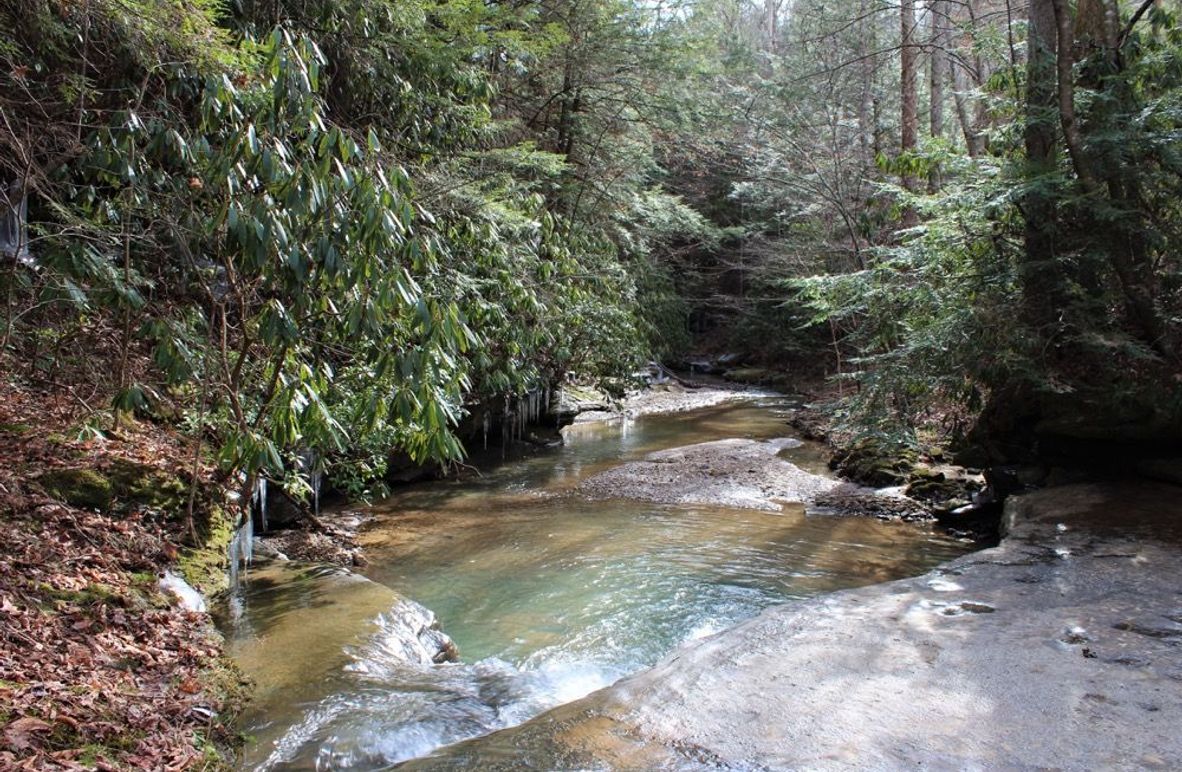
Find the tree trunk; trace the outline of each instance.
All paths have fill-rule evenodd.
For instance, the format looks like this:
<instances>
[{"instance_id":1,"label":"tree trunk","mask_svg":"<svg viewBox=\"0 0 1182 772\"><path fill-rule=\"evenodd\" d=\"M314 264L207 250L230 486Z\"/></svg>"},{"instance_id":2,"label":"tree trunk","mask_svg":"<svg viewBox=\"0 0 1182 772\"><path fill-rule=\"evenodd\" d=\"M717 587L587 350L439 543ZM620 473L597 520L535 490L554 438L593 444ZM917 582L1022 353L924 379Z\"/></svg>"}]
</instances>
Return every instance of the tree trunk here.
<instances>
[{"instance_id":1,"label":"tree trunk","mask_svg":"<svg viewBox=\"0 0 1182 772\"><path fill-rule=\"evenodd\" d=\"M778 14L780 6L780 0L765 0L764 7L764 37L765 51L771 53L775 53L777 49L777 32Z\"/></svg>"},{"instance_id":2,"label":"tree trunk","mask_svg":"<svg viewBox=\"0 0 1182 772\"><path fill-rule=\"evenodd\" d=\"M915 0L902 0L900 8L901 32L901 152L905 155L914 151L917 147L918 135L917 59L917 51L915 37ZM903 173L902 179L904 185L909 191L917 188L915 176L909 173Z\"/></svg>"},{"instance_id":3,"label":"tree trunk","mask_svg":"<svg viewBox=\"0 0 1182 772\"><path fill-rule=\"evenodd\" d=\"M1074 45L1073 22L1066 0L1051 0L1056 22L1059 43L1057 55L1057 83L1059 116L1065 142L1073 167L1086 193L1093 193L1096 186L1091 170L1091 166L1084 154L1083 143L1076 117L1074 103Z\"/></svg>"},{"instance_id":4,"label":"tree trunk","mask_svg":"<svg viewBox=\"0 0 1182 772\"><path fill-rule=\"evenodd\" d=\"M931 34L929 122L929 130L931 138L941 138L944 133L945 86L948 78L948 68L947 45L948 45L946 0L930 0L929 7L931 22ZM935 193L941 186L939 168L933 168L929 177L929 190Z\"/></svg>"},{"instance_id":5,"label":"tree trunk","mask_svg":"<svg viewBox=\"0 0 1182 772\"><path fill-rule=\"evenodd\" d=\"M1025 259L1021 268L1025 321L1039 332L1039 338L1045 340L1051 338L1062 307L1060 269L1055 255L1056 203L1049 178L1056 172L1056 138L1057 108L1056 65L1057 29L1052 0L1031 0L1029 16L1026 107L1024 141L1027 157L1027 175L1035 184L1030 185L1023 201L1025 220Z\"/></svg>"},{"instance_id":6,"label":"tree trunk","mask_svg":"<svg viewBox=\"0 0 1182 772\"><path fill-rule=\"evenodd\" d=\"M971 110L972 106L967 93L971 87L967 80L963 67L954 63L949 69L950 83L953 93L957 114L968 153L973 158L983 155L985 151L985 139Z\"/></svg>"},{"instance_id":7,"label":"tree trunk","mask_svg":"<svg viewBox=\"0 0 1182 772\"><path fill-rule=\"evenodd\" d=\"M930 89L929 122L930 136L941 137L944 132L945 85L948 79L948 65L947 48L948 44L946 0L930 0L931 32Z\"/></svg>"},{"instance_id":8,"label":"tree trunk","mask_svg":"<svg viewBox=\"0 0 1182 772\"><path fill-rule=\"evenodd\" d=\"M859 7L859 18L858 54L861 60L860 69L861 92L858 107L859 139L862 161L868 168L874 165L876 153L876 132L874 102L874 77L877 61L873 53L875 44L874 18L869 12L869 0L861 0Z\"/></svg>"}]
</instances>

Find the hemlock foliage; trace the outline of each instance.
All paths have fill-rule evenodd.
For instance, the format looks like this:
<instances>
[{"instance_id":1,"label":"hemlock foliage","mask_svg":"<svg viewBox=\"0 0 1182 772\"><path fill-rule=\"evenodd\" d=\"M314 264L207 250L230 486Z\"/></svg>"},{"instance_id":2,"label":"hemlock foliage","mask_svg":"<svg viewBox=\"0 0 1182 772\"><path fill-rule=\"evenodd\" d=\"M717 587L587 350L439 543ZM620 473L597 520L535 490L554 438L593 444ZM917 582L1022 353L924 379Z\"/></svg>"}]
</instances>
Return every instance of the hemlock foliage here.
<instances>
[{"instance_id":1,"label":"hemlock foliage","mask_svg":"<svg viewBox=\"0 0 1182 772\"><path fill-rule=\"evenodd\" d=\"M1092 411L1168 433L1180 427L1182 47L1175 0L1137 8L1110 0L1078 5L1036 0L1029 14L990 14L979 4L927 3L902 36L897 5L855 0L827 6L722 0L664 6L609 0L511 3L336 0L13 0L0 10L0 181L5 211L2 346L28 379L52 380L61 368L112 387L114 428L128 411L157 412L176 401L193 436L210 440L225 471L296 481L294 454L314 448L354 494L381 478L392 449L419 461L460 459L464 451L454 432L468 405L511 397L575 374L618 390L648 357L676 358L696 344L744 349L768 362L812 360L851 384L861 420L897 433L936 410L954 417L961 432L981 409L991 422L1006 399L1032 424ZM921 78L902 77L899 48L917 48ZM1047 47L1045 36L1069 29L1072 45Z\"/></svg>"}]
</instances>

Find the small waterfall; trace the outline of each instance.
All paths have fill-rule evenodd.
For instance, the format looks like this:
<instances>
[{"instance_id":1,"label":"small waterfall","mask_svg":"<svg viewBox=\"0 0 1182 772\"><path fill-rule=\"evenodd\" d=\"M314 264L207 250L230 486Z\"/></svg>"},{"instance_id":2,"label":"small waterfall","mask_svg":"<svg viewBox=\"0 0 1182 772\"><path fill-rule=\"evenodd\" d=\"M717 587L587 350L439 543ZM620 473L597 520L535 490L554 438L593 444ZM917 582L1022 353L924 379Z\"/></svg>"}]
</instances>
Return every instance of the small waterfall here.
<instances>
[{"instance_id":1,"label":"small waterfall","mask_svg":"<svg viewBox=\"0 0 1182 772\"><path fill-rule=\"evenodd\" d=\"M483 449L487 451L488 436L491 426L491 414L485 407L482 418L483 438Z\"/></svg>"}]
</instances>

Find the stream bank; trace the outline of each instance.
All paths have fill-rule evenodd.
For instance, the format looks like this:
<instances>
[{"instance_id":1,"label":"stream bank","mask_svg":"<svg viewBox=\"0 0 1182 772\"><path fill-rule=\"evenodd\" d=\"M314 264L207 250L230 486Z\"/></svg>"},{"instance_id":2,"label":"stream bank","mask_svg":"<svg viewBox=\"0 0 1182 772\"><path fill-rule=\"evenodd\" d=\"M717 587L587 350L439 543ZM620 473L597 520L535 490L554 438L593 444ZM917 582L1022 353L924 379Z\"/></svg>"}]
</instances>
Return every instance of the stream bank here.
<instances>
[{"instance_id":1,"label":"stream bank","mask_svg":"<svg viewBox=\"0 0 1182 772\"><path fill-rule=\"evenodd\" d=\"M43 769L226 769L241 742L232 726L246 696L240 673L223 653L221 637L204 611L187 610L172 596L178 572L210 594L225 585L225 564L232 525L222 493L206 466L198 471L195 522L202 546L187 548L186 506L190 493L192 449L180 434L166 427L127 417L119 431L100 439L79 437L76 401L69 394L30 389L13 379L3 379L0 400L0 586L0 768Z\"/></svg>"},{"instance_id":2,"label":"stream bank","mask_svg":"<svg viewBox=\"0 0 1182 772\"><path fill-rule=\"evenodd\" d=\"M1182 757L1182 596L1182 511L1178 488L1152 482L1057 487L1015 497L1006 506L1007 534L999 546L958 558L920 577L834 593L773 608L735 628L683 647L652 669L514 728L445 750L437 758L415 761L408 769L456 768L509 769L541 762L548 768L937 768L1179 768Z\"/></svg>"}]
</instances>

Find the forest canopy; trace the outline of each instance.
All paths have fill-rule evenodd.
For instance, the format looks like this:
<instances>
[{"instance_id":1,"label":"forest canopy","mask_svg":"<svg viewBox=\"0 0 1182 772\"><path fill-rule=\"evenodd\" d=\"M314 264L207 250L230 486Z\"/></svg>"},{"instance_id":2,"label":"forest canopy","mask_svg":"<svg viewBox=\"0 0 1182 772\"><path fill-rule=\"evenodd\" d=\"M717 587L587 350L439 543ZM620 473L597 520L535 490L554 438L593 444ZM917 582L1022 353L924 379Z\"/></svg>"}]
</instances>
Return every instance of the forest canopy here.
<instances>
[{"instance_id":1,"label":"forest canopy","mask_svg":"<svg viewBox=\"0 0 1182 772\"><path fill-rule=\"evenodd\" d=\"M1182 435L1182 48L1177 0L1033 0L1028 7L983 0L801 2L565 0L517 3L368 0L12 0L0 8L0 280L5 299L0 338L9 367L30 381L86 383L111 399L86 430L107 433L133 412L175 421L196 437L209 437L224 470L300 482L296 455L315 448L355 494L382 478L391 448L420 461L460 459L456 425L473 402L519 396L575 376L619 391L650 357L675 363L693 348L737 349L778 367L820 365L847 384L862 425L902 435L933 414L998 460L1028 451L1039 436L1073 435L1082 416L1109 433L1167 442Z\"/></svg>"}]
</instances>

